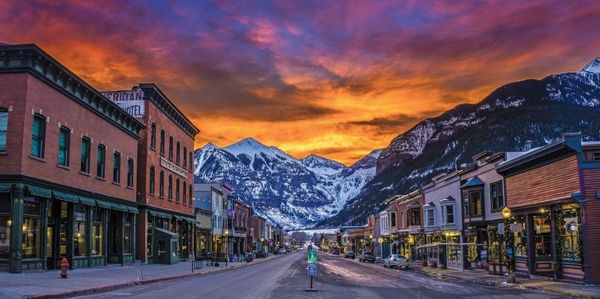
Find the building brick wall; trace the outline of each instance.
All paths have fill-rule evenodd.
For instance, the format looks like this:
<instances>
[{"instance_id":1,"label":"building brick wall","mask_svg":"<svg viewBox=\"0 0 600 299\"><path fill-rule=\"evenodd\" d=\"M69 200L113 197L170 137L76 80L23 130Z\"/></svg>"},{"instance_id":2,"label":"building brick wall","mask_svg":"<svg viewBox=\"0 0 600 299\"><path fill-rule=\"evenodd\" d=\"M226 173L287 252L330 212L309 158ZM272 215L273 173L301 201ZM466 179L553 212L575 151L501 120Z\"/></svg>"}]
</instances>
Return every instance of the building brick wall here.
<instances>
[{"instance_id":1,"label":"building brick wall","mask_svg":"<svg viewBox=\"0 0 600 299\"><path fill-rule=\"evenodd\" d=\"M521 207L528 205L550 202L571 197L572 194L579 191L578 163L576 155L574 154L569 156L545 165L510 176L505 179L506 187L506 195L507 203L510 208Z\"/></svg>"},{"instance_id":2,"label":"building brick wall","mask_svg":"<svg viewBox=\"0 0 600 299\"><path fill-rule=\"evenodd\" d=\"M584 219L587 229L585 237L587 238L587 244L584 244L585 248L588 252L587 259L584 258L584 263L588 265L591 269L591 278L592 282L597 284L600 283L600 220L600 200L596 196L596 192L600 191L600 169L584 169L583 172L584 199L585 200Z\"/></svg>"}]
</instances>

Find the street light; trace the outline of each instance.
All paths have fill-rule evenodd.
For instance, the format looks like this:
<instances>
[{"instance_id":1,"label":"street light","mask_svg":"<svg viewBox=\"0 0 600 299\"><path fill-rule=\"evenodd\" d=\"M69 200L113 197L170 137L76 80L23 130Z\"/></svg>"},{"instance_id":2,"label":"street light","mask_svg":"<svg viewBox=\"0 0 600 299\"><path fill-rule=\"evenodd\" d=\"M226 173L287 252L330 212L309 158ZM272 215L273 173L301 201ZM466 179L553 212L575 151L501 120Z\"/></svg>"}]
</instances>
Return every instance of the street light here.
<instances>
[{"instance_id":1,"label":"street light","mask_svg":"<svg viewBox=\"0 0 600 299\"><path fill-rule=\"evenodd\" d=\"M226 247L225 256L226 266L228 266L228 243L229 231L230 230L226 229L224 231Z\"/></svg>"},{"instance_id":2,"label":"street light","mask_svg":"<svg viewBox=\"0 0 600 299\"><path fill-rule=\"evenodd\" d=\"M511 215L511 211L508 207L504 207L501 212L504 219L507 220L509 219Z\"/></svg>"},{"instance_id":3,"label":"street light","mask_svg":"<svg viewBox=\"0 0 600 299\"><path fill-rule=\"evenodd\" d=\"M504 278L504 282L510 282L514 283L516 279L514 274L513 267L513 243L514 239L511 235L510 223L511 221L511 211L508 207L504 207L501 212L504 219L504 238L505 248L504 252L506 271Z\"/></svg>"}]
</instances>

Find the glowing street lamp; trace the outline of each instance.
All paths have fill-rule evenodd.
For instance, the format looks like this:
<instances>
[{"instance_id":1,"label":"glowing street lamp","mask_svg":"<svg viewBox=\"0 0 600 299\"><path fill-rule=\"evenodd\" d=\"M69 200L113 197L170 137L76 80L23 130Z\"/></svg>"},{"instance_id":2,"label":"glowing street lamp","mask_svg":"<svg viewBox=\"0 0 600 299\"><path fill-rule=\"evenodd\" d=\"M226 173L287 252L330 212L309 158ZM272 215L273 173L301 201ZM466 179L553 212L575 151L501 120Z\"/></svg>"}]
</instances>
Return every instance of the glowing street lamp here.
<instances>
[{"instance_id":1,"label":"glowing street lamp","mask_svg":"<svg viewBox=\"0 0 600 299\"><path fill-rule=\"evenodd\" d=\"M511 211L508 207L504 207L501 212L504 219L509 219L511 216Z\"/></svg>"}]
</instances>

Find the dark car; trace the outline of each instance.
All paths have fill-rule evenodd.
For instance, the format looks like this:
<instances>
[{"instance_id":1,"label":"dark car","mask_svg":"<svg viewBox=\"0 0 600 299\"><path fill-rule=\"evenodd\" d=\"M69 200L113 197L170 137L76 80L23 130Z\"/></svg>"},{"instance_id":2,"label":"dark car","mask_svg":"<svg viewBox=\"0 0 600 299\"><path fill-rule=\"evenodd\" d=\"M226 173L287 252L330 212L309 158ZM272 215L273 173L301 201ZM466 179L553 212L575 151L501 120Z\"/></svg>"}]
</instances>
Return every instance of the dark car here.
<instances>
[{"instance_id":1,"label":"dark car","mask_svg":"<svg viewBox=\"0 0 600 299\"><path fill-rule=\"evenodd\" d=\"M352 251L347 251L344 257L346 258L350 258L355 259L355 253Z\"/></svg>"},{"instance_id":2,"label":"dark car","mask_svg":"<svg viewBox=\"0 0 600 299\"><path fill-rule=\"evenodd\" d=\"M359 261L362 262L366 262L375 263L376 259L375 255L373 253L369 252L363 252L359 257Z\"/></svg>"}]
</instances>

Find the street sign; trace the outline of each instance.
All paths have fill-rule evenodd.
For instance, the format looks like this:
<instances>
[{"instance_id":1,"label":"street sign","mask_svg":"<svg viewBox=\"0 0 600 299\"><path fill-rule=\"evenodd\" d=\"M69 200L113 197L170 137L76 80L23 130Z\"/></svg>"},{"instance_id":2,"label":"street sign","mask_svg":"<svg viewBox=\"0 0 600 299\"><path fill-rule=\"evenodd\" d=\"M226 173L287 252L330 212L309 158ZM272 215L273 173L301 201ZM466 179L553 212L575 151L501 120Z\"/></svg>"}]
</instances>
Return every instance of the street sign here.
<instances>
[{"instance_id":1,"label":"street sign","mask_svg":"<svg viewBox=\"0 0 600 299\"><path fill-rule=\"evenodd\" d=\"M307 270L307 274L310 276L316 276L317 274L317 265L316 263L314 264L308 264Z\"/></svg>"},{"instance_id":2,"label":"street sign","mask_svg":"<svg viewBox=\"0 0 600 299\"><path fill-rule=\"evenodd\" d=\"M316 264L317 262L317 251L313 250L309 250L308 253L308 263L311 264Z\"/></svg>"}]
</instances>

